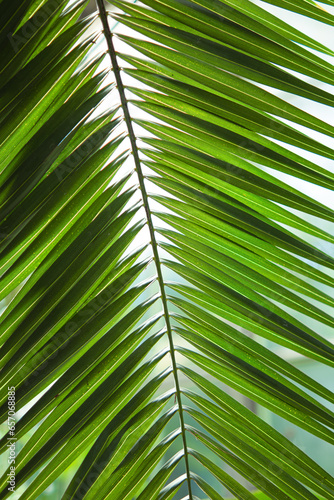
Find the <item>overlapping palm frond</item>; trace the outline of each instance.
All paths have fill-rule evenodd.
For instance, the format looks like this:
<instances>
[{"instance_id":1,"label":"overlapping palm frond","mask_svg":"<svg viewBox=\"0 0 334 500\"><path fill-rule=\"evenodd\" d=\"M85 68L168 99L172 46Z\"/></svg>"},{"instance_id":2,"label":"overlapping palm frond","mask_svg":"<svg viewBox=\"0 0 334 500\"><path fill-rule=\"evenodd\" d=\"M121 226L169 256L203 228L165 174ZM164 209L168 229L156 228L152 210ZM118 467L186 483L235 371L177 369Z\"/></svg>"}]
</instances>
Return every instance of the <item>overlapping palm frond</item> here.
<instances>
[{"instance_id":1,"label":"overlapping palm frond","mask_svg":"<svg viewBox=\"0 0 334 500\"><path fill-rule=\"evenodd\" d=\"M258 498L305 500L334 498L334 478L305 452L252 410L263 407L322 441L334 445L334 392L287 360L284 352L296 353L330 372L334 365L333 328L334 210L302 190L312 186L325 196L334 188L332 137L334 126L307 111L314 102L332 109L333 51L272 14L263 2L216 0L113 0L112 20L105 0L97 0L96 16L82 17L87 3L64 0L2 0L0 85L1 225L0 259L2 312L0 331L1 416L5 431L0 444L6 466L1 480L0 499L10 498L14 491L23 500L36 499L72 466L67 486L53 498L114 500ZM326 9L309 0L266 2L332 27L334 18ZM8 391L15 394L16 421L8 418ZM116 37L111 30L115 23L119 23ZM16 453L10 463L8 447ZM277 346L287 349L280 355Z\"/></svg>"}]
</instances>

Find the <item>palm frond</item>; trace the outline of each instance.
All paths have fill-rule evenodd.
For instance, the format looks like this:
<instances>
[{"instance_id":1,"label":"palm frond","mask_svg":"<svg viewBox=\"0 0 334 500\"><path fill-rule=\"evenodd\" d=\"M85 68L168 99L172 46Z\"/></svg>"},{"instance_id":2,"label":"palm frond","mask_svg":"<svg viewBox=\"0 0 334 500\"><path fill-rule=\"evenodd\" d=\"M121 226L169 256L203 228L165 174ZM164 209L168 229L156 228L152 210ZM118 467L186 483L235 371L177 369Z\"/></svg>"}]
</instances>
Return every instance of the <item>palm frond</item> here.
<instances>
[{"instance_id":1,"label":"palm frond","mask_svg":"<svg viewBox=\"0 0 334 500\"><path fill-rule=\"evenodd\" d=\"M334 394L329 385L290 360L292 354L329 372L334 365L333 330L333 211L324 199L333 188L333 125L312 113L312 105L332 108L333 51L272 13L269 5L333 28L334 16L311 0L261 2L218 0L115 0L109 13L107 2L97 0L96 16L82 16L88 2L60 0L2 1L0 40L2 57L0 64L0 172L0 255L2 312L0 330L0 414L5 425L0 446L5 465L1 480L0 499L9 498L15 490L22 500L42 498L47 488L65 478L54 498L116 500L221 499L231 495L240 499L313 500L334 498L334 479L329 468L265 420L266 411L284 420L318 443L334 444Z\"/></svg>"}]
</instances>

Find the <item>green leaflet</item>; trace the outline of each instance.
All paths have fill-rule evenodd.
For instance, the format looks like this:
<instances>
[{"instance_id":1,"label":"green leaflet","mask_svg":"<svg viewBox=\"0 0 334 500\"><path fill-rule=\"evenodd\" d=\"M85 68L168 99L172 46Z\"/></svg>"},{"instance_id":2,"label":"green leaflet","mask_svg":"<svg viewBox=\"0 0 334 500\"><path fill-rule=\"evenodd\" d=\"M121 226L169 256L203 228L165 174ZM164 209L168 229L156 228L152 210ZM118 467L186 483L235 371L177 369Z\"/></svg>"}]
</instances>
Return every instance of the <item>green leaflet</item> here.
<instances>
[{"instance_id":1,"label":"green leaflet","mask_svg":"<svg viewBox=\"0 0 334 500\"><path fill-rule=\"evenodd\" d=\"M292 405L285 401L278 395L280 391L284 392L283 387L279 388L279 383L276 390L271 384L276 385L275 380L268 378L254 369L247 364L227 353L219 352L222 357L210 358L183 348L179 348L179 352L189 359L194 361L199 367L203 367L209 374L217 378L243 394L247 394L252 399L260 404L264 404L278 414L320 437L330 443L334 442L333 433L324 426L320 424L305 414L303 410L299 410L293 402ZM263 397L264 393L267 396Z\"/></svg>"},{"instance_id":2,"label":"green leaflet","mask_svg":"<svg viewBox=\"0 0 334 500\"><path fill-rule=\"evenodd\" d=\"M93 370L104 358L113 356L111 353L114 349L138 322L143 315L152 304L152 301L147 304L141 304L114 325L103 325L110 335L104 336L98 340L94 339L96 343L91 346L85 353L79 351L79 355L75 357L70 366L62 363L61 367L62 375L48 390L42 397L37 404L27 412L17 426L17 433L18 437L28 431L39 419L45 415L62 401L73 389L73 384L85 378L89 372ZM23 405L30 400L34 390L47 385L52 378L50 377L46 380L47 384L44 383L45 376L54 369L55 362L45 359L45 364L35 370L27 381L23 385L23 387L18 389L18 405ZM151 322L143 324L130 335L127 341L123 343L123 347L130 344L130 350L136 347L136 346L149 331L156 322L158 318L153 318ZM62 344L57 353L58 361L62 354ZM3 438L1 444L3 448L6 444L7 440ZM134 337L136 337L136 342L132 342ZM124 348L125 353L129 352Z\"/></svg>"},{"instance_id":3,"label":"green leaflet","mask_svg":"<svg viewBox=\"0 0 334 500\"><path fill-rule=\"evenodd\" d=\"M136 398L137 406L133 404L128 404L116 418L112 420L90 451L82 465L78 471L77 477L74 477L67 491L67 494L73 494L81 490L92 471L98 470L99 474L108 473L108 475L117 467L137 441L150 426L164 407L171 396L170 393L145 405L156 389L155 385L151 384L147 384L145 388L137 394ZM130 414L135 415L129 420Z\"/></svg>"},{"instance_id":4,"label":"green leaflet","mask_svg":"<svg viewBox=\"0 0 334 500\"><path fill-rule=\"evenodd\" d=\"M156 358L155 362L151 361L143 365L128 378L129 371L136 366L147 352L147 348L159 340L159 336L146 342L131 355L131 362L126 361L117 368L116 374L107 377L108 372L104 374L104 382L98 381L99 389L92 392L93 387L88 385L89 391L87 389L87 382L81 384L82 389L86 386L86 390L80 397L86 399L83 405L73 413L73 410L79 406L79 400L75 397L75 408L70 408L70 413L62 411L62 404L54 411L39 429L39 439L35 432L29 444L29 453L26 453L18 463L18 470L23 470L18 475L18 481L22 481L40 467L41 463L52 456L56 450L61 450L54 459L54 464L47 464L53 474L56 472L55 467L65 467L71 457L62 449L61 445L69 436L73 436L70 452L75 454L78 445L83 449L87 446L85 441L92 443L97 435L100 427L101 431L112 418L119 405L124 406L141 384L143 379L147 377L161 357L161 355ZM82 429L85 439L80 438L80 430L86 421L91 428L88 434ZM41 446L41 438L44 442L43 451L34 456L36 446ZM47 431L50 427L58 429L52 436L50 441ZM45 481L50 481L49 472L45 469ZM65 398L65 408L70 404ZM126 398L123 397L126 390L128 391ZM38 489L42 486L38 480ZM87 399L86 391L90 393ZM104 389L109 386L108 391ZM74 398L72 394L72 403ZM97 383L95 376L95 384Z\"/></svg>"}]
</instances>

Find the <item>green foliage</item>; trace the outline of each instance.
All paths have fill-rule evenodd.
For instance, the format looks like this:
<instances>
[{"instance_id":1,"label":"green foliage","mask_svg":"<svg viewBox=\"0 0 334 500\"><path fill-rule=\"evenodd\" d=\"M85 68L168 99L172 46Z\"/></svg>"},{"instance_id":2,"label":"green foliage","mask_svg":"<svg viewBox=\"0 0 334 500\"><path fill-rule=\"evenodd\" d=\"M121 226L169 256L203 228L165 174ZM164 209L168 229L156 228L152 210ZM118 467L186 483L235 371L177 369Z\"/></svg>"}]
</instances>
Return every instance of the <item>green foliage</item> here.
<instances>
[{"instance_id":1,"label":"green foliage","mask_svg":"<svg viewBox=\"0 0 334 500\"><path fill-rule=\"evenodd\" d=\"M59 477L67 478L66 491L55 494L63 499L158 500L185 498L218 500L232 495L238 499L310 500L334 498L334 478L292 441L261 417L261 409L269 410L322 442L334 444L334 392L287 359L286 351L330 370L334 366L333 329L334 212L317 198L303 193L304 185L327 195L334 186L334 175L329 167L334 157L329 141L334 138L334 127L307 111L315 102L330 108L334 103L330 90L334 75L331 50L250 0L143 0L137 3L115 0L111 15L104 0L97 0L97 16L83 17L87 1L49 0L1 0L0 123L0 254L2 314L0 328L0 411L5 431L0 441L5 466L0 489L0 499L10 498L14 489L21 500L37 499ZM334 16L310 0L266 2L333 27ZM116 37L110 30L119 23Z\"/></svg>"}]
</instances>

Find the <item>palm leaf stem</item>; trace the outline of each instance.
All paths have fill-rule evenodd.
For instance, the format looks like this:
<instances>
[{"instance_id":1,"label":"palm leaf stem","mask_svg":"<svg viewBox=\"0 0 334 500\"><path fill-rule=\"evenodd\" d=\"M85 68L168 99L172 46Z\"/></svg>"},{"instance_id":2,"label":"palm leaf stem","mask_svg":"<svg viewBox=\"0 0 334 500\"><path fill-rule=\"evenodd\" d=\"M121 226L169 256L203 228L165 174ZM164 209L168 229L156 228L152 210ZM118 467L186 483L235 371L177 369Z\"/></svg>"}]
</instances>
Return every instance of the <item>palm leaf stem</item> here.
<instances>
[{"instance_id":1,"label":"palm leaf stem","mask_svg":"<svg viewBox=\"0 0 334 500\"><path fill-rule=\"evenodd\" d=\"M108 17L103 0L96 0L97 7L103 28L103 32L107 43L108 52L113 70L124 116L124 120L128 131L131 149L137 174L147 221L149 230L151 243L160 291L169 344L170 355L176 392L176 398L179 412L180 426L183 444L189 500L193 500L191 488L191 478L186 437L186 433L181 396L180 382L179 381L170 317L167 300L157 242L155 236L155 232L152 218L140 160L131 118L125 93L125 90L120 71L114 46L111 32L108 21Z\"/></svg>"}]
</instances>

